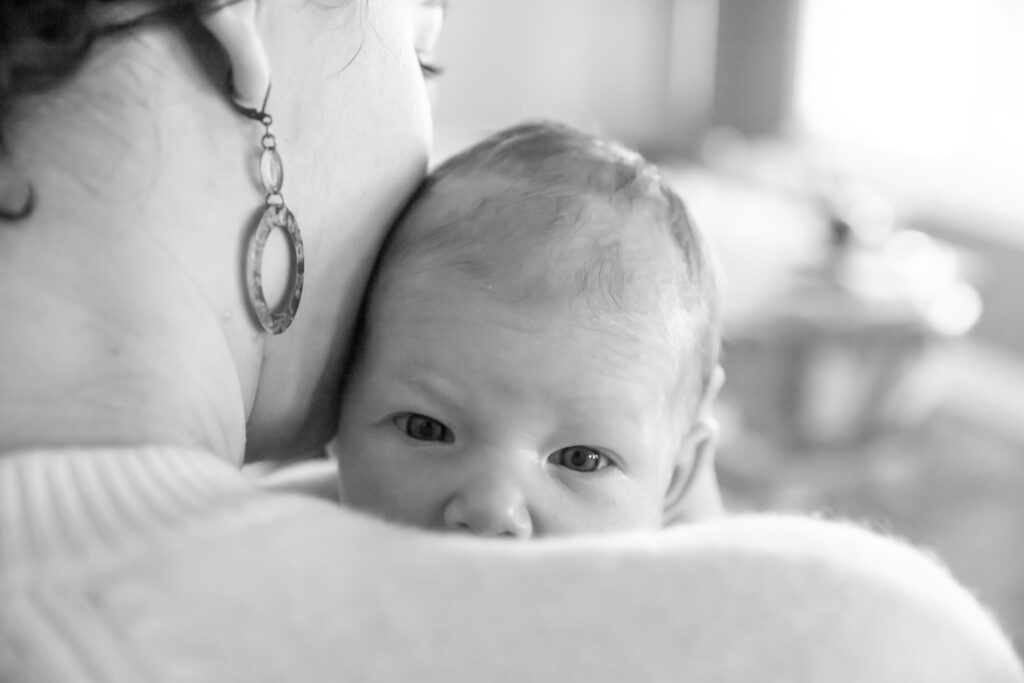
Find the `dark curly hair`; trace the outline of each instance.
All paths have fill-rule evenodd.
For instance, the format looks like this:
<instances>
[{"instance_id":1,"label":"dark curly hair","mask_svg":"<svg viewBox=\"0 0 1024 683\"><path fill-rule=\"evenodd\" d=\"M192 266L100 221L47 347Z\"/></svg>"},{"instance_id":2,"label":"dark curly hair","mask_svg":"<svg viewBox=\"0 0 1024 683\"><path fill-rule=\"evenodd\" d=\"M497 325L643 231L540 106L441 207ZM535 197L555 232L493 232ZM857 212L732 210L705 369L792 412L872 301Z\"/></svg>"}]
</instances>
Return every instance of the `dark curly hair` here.
<instances>
[{"instance_id":1,"label":"dark curly hair","mask_svg":"<svg viewBox=\"0 0 1024 683\"><path fill-rule=\"evenodd\" d=\"M144 2L132 2L124 0L0 0L0 125L4 122L15 100L23 95L45 91L72 75L87 60L91 47L103 37L125 32L147 23L164 22L177 23L195 15L196 8L214 4L211 0L148 0ZM32 213L36 196L31 184L26 181L27 198L20 208L0 207L0 222L19 221ZM3 132L0 128L0 164L5 153Z\"/></svg>"},{"instance_id":2,"label":"dark curly hair","mask_svg":"<svg viewBox=\"0 0 1024 683\"><path fill-rule=\"evenodd\" d=\"M85 61L92 46L102 37L127 31L144 23L182 20L198 6L210 4L209 0L152 0L136 3L114 0L1 0L0 5L0 117L4 116L15 98L21 95L43 91L57 84L75 72Z\"/></svg>"}]
</instances>

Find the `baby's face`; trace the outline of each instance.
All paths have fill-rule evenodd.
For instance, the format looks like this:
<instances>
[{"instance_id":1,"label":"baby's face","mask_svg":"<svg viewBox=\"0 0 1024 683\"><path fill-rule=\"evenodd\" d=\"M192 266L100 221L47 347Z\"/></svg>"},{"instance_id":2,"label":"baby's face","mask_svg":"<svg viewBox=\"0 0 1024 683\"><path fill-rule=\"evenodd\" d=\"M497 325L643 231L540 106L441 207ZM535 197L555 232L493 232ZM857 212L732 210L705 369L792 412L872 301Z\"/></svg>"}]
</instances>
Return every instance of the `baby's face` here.
<instances>
[{"instance_id":1,"label":"baby's face","mask_svg":"<svg viewBox=\"0 0 1024 683\"><path fill-rule=\"evenodd\" d=\"M363 353L347 384L340 429L334 445L340 462L343 501L401 523L488 536L528 537L660 527L672 476L688 477L693 461L684 450L690 420L676 400L671 400L674 377L659 360L661 349L576 314L561 315L498 304L470 277L451 276L438 288L396 284L376 300Z\"/></svg>"}]
</instances>

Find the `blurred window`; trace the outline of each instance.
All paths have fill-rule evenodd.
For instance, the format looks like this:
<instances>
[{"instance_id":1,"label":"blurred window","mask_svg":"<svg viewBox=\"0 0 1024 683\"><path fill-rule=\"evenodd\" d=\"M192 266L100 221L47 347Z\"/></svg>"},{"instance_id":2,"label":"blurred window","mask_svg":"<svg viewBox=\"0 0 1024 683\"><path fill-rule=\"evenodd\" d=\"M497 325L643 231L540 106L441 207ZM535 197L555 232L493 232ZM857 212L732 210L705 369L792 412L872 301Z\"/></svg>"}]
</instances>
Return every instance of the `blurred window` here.
<instances>
[{"instance_id":1,"label":"blurred window","mask_svg":"<svg viewBox=\"0 0 1024 683\"><path fill-rule=\"evenodd\" d=\"M841 161L856 164L923 196L939 196L952 202L1018 218L1024 215L1020 194L1024 179L1024 0L802 0L792 120L793 133Z\"/></svg>"}]
</instances>

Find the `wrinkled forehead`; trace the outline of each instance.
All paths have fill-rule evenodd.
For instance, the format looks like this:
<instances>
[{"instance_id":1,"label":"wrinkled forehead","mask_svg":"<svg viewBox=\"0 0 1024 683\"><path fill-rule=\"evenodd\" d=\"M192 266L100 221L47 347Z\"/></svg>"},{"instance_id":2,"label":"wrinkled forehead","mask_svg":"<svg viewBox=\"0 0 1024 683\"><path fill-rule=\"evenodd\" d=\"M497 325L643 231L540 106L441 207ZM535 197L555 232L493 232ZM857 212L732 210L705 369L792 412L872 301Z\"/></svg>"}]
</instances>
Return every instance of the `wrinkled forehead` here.
<instances>
[{"instance_id":1,"label":"wrinkled forehead","mask_svg":"<svg viewBox=\"0 0 1024 683\"><path fill-rule=\"evenodd\" d=\"M633 356L652 356L676 377L695 362L699 333L707 323L708 313L697 283L659 205L643 201L623 201L592 193L566 195L565 189L539 186L535 179L514 179L484 171L478 174L449 176L428 186L410 206L387 245L379 267L376 296L443 297L449 292L475 286L497 305L517 307L533 313L537 319L553 316L568 318L606 332L611 339L619 339Z\"/></svg>"},{"instance_id":2,"label":"wrinkled forehead","mask_svg":"<svg viewBox=\"0 0 1024 683\"><path fill-rule=\"evenodd\" d=\"M542 297L535 292L523 296L525 284L505 282L507 276L482 278L470 270L452 267L448 259L424 255L417 258L407 258L377 284L368 313L368 321L379 339L398 332L399 327L409 330L409 323L434 323L445 320L452 322L452 329L473 316L473 323L511 329L518 333L544 335L556 331L570 339L574 334L588 339L587 348L609 375L641 375L662 380L651 390L664 391L682 401L680 381L688 387L699 382L701 363L697 342L703 321L668 297L659 302L646 302L643 308L608 305L591 297ZM551 353L563 354L570 346L550 346ZM563 362L572 363L575 359L570 352Z\"/></svg>"}]
</instances>

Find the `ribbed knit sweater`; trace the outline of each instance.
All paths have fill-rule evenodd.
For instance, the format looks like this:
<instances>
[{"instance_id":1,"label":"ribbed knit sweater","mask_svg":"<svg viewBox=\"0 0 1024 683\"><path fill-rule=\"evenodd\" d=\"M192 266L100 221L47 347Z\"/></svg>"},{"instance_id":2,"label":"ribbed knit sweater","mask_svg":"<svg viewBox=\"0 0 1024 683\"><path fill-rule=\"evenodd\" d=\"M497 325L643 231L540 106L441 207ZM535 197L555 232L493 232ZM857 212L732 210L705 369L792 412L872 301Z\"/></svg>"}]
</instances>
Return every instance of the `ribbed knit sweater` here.
<instances>
[{"instance_id":1,"label":"ribbed knit sweater","mask_svg":"<svg viewBox=\"0 0 1024 683\"><path fill-rule=\"evenodd\" d=\"M859 681L1024 681L1007 643L972 599L929 560L905 546L853 528L805 520L727 520L673 532L520 544L441 536L399 529L309 498L260 492L227 464L204 452L156 447L22 452L0 456L0 681L412 681Z\"/></svg>"}]
</instances>

